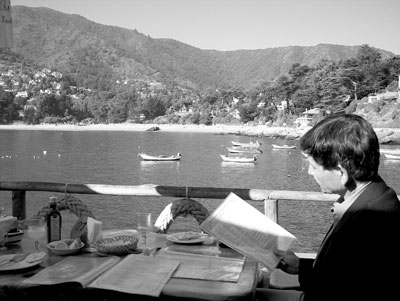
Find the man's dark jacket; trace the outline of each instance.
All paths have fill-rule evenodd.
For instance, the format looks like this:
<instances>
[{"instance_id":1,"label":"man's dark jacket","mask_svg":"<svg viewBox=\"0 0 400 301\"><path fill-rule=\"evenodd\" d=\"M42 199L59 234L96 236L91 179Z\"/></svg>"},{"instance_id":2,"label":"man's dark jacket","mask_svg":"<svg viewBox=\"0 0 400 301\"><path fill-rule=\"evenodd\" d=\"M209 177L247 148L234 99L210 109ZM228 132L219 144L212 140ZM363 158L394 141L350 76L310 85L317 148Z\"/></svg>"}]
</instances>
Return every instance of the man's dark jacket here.
<instances>
[{"instance_id":1,"label":"man's dark jacket","mask_svg":"<svg viewBox=\"0 0 400 301\"><path fill-rule=\"evenodd\" d=\"M395 192L384 183L383 179L379 178L368 186L349 208L335 226L332 225L324 239L318 252L315 262L300 262L299 277L301 288L305 293L305 301L312 301L375 300L400 300L400 203Z\"/></svg>"}]
</instances>

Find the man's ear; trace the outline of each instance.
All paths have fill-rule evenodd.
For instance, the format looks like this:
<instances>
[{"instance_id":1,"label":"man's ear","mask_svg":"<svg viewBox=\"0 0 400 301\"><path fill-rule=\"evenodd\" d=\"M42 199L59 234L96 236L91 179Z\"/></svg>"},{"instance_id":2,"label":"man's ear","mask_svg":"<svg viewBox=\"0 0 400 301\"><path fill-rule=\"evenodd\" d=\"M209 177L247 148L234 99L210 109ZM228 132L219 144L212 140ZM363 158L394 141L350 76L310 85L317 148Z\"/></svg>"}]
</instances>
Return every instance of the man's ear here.
<instances>
[{"instance_id":1,"label":"man's ear","mask_svg":"<svg viewBox=\"0 0 400 301\"><path fill-rule=\"evenodd\" d=\"M343 186L346 186L348 184L349 180L350 180L349 175L347 171L344 167L339 164L338 165L338 172L342 173L341 174L341 184L342 182Z\"/></svg>"}]
</instances>

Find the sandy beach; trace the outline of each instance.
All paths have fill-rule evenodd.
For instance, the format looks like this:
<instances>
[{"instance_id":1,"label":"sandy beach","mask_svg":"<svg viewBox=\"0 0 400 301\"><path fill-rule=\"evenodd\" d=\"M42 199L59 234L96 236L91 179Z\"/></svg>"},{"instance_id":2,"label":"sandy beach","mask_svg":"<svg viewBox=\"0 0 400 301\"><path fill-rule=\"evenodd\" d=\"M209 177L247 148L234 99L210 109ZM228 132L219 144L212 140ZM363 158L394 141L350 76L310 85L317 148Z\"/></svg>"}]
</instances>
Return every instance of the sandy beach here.
<instances>
[{"instance_id":1,"label":"sandy beach","mask_svg":"<svg viewBox=\"0 0 400 301\"><path fill-rule=\"evenodd\" d=\"M160 124L136 124L132 123L110 124L73 125L63 124L51 124L29 125L18 123L19 124L0 125L0 130L37 130L60 131L145 131L153 127L158 127L160 130L156 132L180 132L226 134L233 134L246 136L263 137L269 137L289 139L297 140L311 127L280 127L261 125L250 126L246 125L214 125L210 126L200 125ZM384 144L388 143L395 144L400 144L400 129L396 128L376 128L375 130L381 143Z\"/></svg>"},{"instance_id":2,"label":"sandy beach","mask_svg":"<svg viewBox=\"0 0 400 301\"><path fill-rule=\"evenodd\" d=\"M159 127L161 132L195 132L204 133L227 134L235 134L253 136L291 136L294 138L301 136L307 128L274 127L262 125L255 126L237 125L215 125L211 126L199 125L159 124L143 124L124 123L120 124L95 124L82 126L78 125L60 125L48 124L32 125L20 124L0 125L0 130L46 130L69 131L145 131L153 127Z\"/></svg>"},{"instance_id":3,"label":"sandy beach","mask_svg":"<svg viewBox=\"0 0 400 301\"><path fill-rule=\"evenodd\" d=\"M41 130L74 131L145 131L153 127L159 127L160 131L171 132L203 132L218 133L237 132L244 126L224 126L226 125L218 126L189 125L169 124L164 124L160 125L156 124L145 124L123 123L120 124L94 124L88 125L50 124L29 125L23 124L18 124L0 125L0 130Z\"/></svg>"}]
</instances>

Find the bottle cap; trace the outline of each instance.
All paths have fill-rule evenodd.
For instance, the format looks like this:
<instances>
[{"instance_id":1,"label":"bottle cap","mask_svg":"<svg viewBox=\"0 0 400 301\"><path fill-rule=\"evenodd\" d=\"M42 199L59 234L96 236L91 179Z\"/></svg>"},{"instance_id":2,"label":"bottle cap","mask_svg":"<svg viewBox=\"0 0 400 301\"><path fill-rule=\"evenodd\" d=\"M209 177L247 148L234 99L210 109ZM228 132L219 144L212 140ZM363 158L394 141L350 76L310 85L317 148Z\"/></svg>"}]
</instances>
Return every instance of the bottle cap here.
<instances>
[{"instance_id":1,"label":"bottle cap","mask_svg":"<svg viewBox=\"0 0 400 301\"><path fill-rule=\"evenodd\" d=\"M50 205L56 205L57 201L57 197L50 197L50 203L49 201Z\"/></svg>"}]
</instances>

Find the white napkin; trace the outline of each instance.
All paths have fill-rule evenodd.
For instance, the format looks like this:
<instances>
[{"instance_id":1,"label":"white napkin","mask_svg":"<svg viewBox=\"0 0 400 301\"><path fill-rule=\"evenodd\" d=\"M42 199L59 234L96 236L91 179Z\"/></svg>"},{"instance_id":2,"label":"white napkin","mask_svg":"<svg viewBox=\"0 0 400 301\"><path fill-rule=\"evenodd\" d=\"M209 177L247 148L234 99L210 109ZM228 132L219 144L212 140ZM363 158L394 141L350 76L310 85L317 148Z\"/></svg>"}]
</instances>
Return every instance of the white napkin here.
<instances>
[{"instance_id":1,"label":"white napkin","mask_svg":"<svg viewBox=\"0 0 400 301\"><path fill-rule=\"evenodd\" d=\"M89 244L93 244L99 240L102 239L103 235L102 230L102 222L99 221L90 217L88 217L87 222L87 226L88 230L87 235L87 240Z\"/></svg>"},{"instance_id":2,"label":"white napkin","mask_svg":"<svg viewBox=\"0 0 400 301\"><path fill-rule=\"evenodd\" d=\"M17 224L17 218L12 216L7 216L5 217L0 217L0 242L2 242L5 238L5 236L8 232L10 230Z\"/></svg>"}]
</instances>

